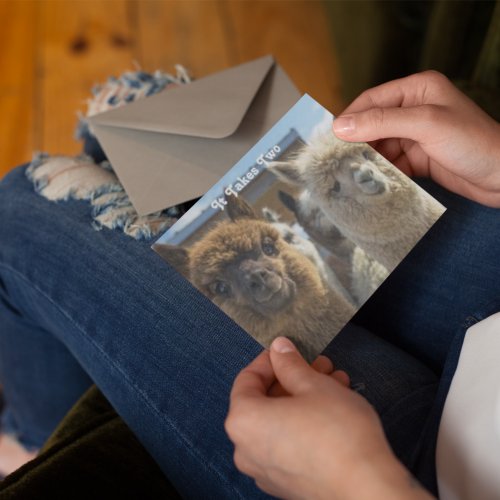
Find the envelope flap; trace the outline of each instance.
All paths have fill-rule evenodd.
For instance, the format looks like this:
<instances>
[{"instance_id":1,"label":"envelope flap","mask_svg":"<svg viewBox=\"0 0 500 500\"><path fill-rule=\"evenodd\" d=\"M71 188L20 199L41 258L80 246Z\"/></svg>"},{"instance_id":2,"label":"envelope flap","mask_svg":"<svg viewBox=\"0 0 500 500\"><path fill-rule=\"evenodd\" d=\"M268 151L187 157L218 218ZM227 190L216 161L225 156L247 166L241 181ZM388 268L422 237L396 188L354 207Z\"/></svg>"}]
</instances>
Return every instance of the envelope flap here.
<instances>
[{"instance_id":1,"label":"envelope flap","mask_svg":"<svg viewBox=\"0 0 500 500\"><path fill-rule=\"evenodd\" d=\"M164 91L152 96L106 112L92 116L89 120L91 124L103 125L140 130L178 134L217 139L227 137L235 132L242 120L257 92L274 63L273 56L266 56L205 77L188 84Z\"/></svg>"}]
</instances>

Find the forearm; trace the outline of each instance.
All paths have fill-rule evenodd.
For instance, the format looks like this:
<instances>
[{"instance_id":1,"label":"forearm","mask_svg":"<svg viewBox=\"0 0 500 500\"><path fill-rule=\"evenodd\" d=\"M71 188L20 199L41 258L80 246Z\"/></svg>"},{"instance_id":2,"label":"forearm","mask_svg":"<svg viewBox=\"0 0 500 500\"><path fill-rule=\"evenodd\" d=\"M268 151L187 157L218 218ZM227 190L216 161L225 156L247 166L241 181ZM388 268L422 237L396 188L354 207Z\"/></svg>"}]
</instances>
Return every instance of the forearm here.
<instances>
[{"instance_id":1,"label":"forearm","mask_svg":"<svg viewBox=\"0 0 500 500\"><path fill-rule=\"evenodd\" d=\"M412 475L397 459L391 452L383 453L378 460L371 460L352 468L352 474L343 478L341 485L333 483L324 498L332 499L332 498L360 500L399 500L403 498L407 500L429 500L434 498Z\"/></svg>"}]
</instances>

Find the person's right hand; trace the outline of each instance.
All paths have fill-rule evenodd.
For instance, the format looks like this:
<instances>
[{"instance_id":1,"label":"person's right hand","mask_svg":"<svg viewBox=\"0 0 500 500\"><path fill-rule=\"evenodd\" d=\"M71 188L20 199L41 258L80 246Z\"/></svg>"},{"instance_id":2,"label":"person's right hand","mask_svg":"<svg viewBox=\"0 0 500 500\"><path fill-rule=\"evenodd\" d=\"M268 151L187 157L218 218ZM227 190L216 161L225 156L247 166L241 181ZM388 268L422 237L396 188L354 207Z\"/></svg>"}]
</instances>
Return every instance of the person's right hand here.
<instances>
[{"instance_id":1,"label":"person's right hand","mask_svg":"<svg viewBox=\"0 0 500 500\"><path fill-rule=\"evenodd\" d=\"M413 480L410 474L394 455L386 438L379 417L366 399L349 389L349 378L345 372L337 371L329 360L320 357L313 370L289 339L281 337L274 340L269 350L264 351L242 370L236 378L231 392L229 412L224 427L234 445L234 459L237 469L255 479L258 487L278 498L319 500L324 499L383 499L428 500L432 497Z\"/></svg>"},{"instance_id":2,"label":"person's right hand","mask_svg":"<svg viewBox=\"0 0 500 500\"><path fill-rule=\"evenodd\" d=\"M374 148L409 176L428 176L449 190L488 206L500 207L500 125L460 91L443 75L434 71L427 71L386 83L363 92L333 123L334 135L345 141L369 141Z\"/></svg>"}]
</instances>

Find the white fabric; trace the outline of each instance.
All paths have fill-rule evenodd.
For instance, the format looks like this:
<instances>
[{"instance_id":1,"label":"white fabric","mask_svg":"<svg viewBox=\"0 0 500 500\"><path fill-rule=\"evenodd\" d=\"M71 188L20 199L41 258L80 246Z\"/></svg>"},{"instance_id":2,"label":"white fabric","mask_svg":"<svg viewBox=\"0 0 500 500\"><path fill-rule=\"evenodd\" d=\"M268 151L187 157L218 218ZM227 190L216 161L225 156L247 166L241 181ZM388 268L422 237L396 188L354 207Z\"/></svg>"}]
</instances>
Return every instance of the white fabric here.
<instances>
[{"instance_id":1,"label":"white fabric","mask_svg":"<svg viewBox=\"0 0 500 500\"><path fill-rule=\"evenodd\" d=\"M436 456L439 493L442 500L481 500L500 499L500 312L470 327L466 334L458 365L446 400L439 431Z\"/></svg>"}]
</instances>

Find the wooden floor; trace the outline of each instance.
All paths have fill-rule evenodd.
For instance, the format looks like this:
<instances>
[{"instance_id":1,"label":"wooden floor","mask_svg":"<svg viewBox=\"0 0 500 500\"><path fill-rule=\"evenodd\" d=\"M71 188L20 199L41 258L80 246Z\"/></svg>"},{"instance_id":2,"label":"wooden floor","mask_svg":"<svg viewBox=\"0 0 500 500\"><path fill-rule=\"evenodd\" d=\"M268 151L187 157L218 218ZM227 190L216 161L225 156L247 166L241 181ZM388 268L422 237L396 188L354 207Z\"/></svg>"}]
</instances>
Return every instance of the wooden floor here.
<instances>
[{"instance_id":1,"label":"wooden floor","mask_svg":"<svg viewBox=\"0 0 500 500\"><path fill-rule=\"evenodd\" d=\"M134 68L134 60L147 72L159 68L173 72L176 62L185 65L195 78L270 53L274 55L302 91L310 94L334 113L342 108L334 53L324 3L311 0L279 1L241 1L207 0L203 1L119 0L0 0L0 142L0 176L14 166L31 159L33 151L74 154L82 147L73 137L78 111L85 111L85 103L94 84L105 80L107 76Z\"/></svg>"}]
</instances>

